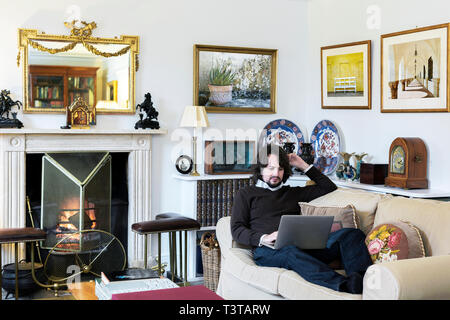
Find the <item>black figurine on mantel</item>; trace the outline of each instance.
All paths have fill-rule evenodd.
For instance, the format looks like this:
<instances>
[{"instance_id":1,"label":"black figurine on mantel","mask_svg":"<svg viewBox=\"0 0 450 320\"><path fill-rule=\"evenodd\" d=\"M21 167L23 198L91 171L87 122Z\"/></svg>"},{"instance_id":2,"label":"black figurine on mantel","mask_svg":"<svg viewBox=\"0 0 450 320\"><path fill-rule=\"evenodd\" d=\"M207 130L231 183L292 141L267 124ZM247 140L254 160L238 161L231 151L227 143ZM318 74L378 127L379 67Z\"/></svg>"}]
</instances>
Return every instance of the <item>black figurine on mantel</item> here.
<instances>
[{"instance_id":1,"label":"black figurine on mantel","mask_svg":"<svg viewBox=\"0 0 450 320\"><path fill-rule=\"evenodd\" d=\"M19 110L22 104L19 100L15 101L11 99L9 90L1 90L0 95L0 128L22 128L23 126L22 122L17 119L17 112L11 112L11 109L15 104ZM13 118L10 120L9 116L10 111Z\"/></svg>"},{"instance_id":2,"label":"black figurine on mantel","mask_svg":"<svg viewBox=\"0 0 450 320\"><path fill-rule=\"evenodd\" d=\"M136 111L139 107L139 115L140 119L135 125L135 129L141 128L144 129L148 128L151 129L158 129L160 128L159 123L160 122L156 121L159 113L156 110L153 106L153 102L151 100L151 95L150 93L146 93L144 102L136 106ZM143 110L146 114L146 118L144 119L143 120L144 115Z\"/></svg>"}]
</instances>

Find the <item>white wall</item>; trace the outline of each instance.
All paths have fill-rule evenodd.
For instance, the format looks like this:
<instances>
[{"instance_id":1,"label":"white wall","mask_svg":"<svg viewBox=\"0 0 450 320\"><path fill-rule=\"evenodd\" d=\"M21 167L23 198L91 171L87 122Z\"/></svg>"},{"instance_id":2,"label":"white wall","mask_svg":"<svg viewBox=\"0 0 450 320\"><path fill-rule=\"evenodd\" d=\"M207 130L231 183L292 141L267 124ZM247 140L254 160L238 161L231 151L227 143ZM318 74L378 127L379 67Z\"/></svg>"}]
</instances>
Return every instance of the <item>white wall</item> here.
<instances>
[{"instance_id":1,"label":"white wall","mask_svg":"<svg viewBox=\"0 0 450 320\"><path fill-rule=\"evenodd\" d=\"M387 164L389 145L396 136L418 136L425 140L429 155L429 180L432 187L450 189L450 170L445 170L448 144L446 139L450 134L449 113L415 113L381 114L380 106L380 34L442 23L450 21L450 2L443 0L430 0L426 2L415 0L384 1L380 0L347 0L343 1L325 0L227 0L197 0L105 1L76 1L84 20L97 22L98 28L94 32L95 36L110 37L125 34L140 35L140 67L136 79L136 103L142 102L145 92L151 92L155 106L158 110L161 127L169 130L169 135L154 138L153 166L152 171L154 192L152 198L154 211L180 210L173 198L179 190L171 174L175 172L173 164L174 148L180 144L170 139L173 130L177 128L183 108L193 102L193 43L278 49L277 100L277 115L261 115L209 114L211 126L222 133L231 128L263 128L266 123L277 118L285 118L297 123L308 139L315 124L322 119L330 119L340 128L345 152L368 152L367 161ZM320 108L320 47L323 46L372 39L372 110L324 110ZM17 45L17 28L33 28L54 34L68 34L69 30L62 23L68 15L68 9L75 2L42 0L38 2L24 0L12 1L1 0L0 23L2 42L0 49L0 88L10 88L13 97L21 99L22 93L21 69L16 67ZM64 122L63 115L19 114L26 127L45 128L57 128ZM98 115L98 128L132 128L138 116ZM370 15L366 11L372 4L381 10L381 22L379 28L368 29L366 22Z\"/></svg>"},{"instance_id":2,"label":"white wall","mask_svg":"<svg viewBox=\"0 0 450 320\"><path fill-rule=\"evenodd\" d=\"M50 34L69 34L69 30L62 24L67 16L66 10L74 3L80 7L82 20L96 22L98 26L92 36L111 37L122 35L140 35L140 68L136 76L136 103L142 103L145 92L151 92L155 108L159 111L159 120L161 127L169 131L168 135L153 137L152 172L152 214L171 211L187 214L178 199L182 191L179 181L171 177L175 171L173 155L174 149L180 143L171 141L171 135L178 127L184 107L193 103L193 44L203 44L278 49L277 100L278 114L264 115L209 114L210 125L224 134L227 128L254 128L260 130L270 121L279 118L291 119L302 128L307 111L305 86L308 82L306 75L308 63L307 2L295 0L161 0L141 1L137 0L67 1L42 0L38 1L17 0L13 1L0 0L0 30L2 42L0 49L0 88L9 88L13 98L22 100L22 88L21 69L16 67L17 45L17 28L37 29ZM59 128L64 122L64 115L34 114L24 114L20 112L18 116L27 128ZM139 116L98 115L96 128L133 128ZM189 149L182 152L190 154Z\"/></svg>"},{"instance_id":3,"label":"white wall","mask_svg":"<svg viewBox=\"0 0 450 320\"><path fill-rule=\"evenodd\" d=\"M391 142L397 137L419 137L424 140L428 151L428 175L430 187L450 190L450 171L447 166L449 153L450 113L380 113L380 35L400 31L450 22L450 2L446 0L398 0L394 1L378 0L347 0L343 1L325 0L311 0L308 7L308 45L309 79L306 97L307 117L304 122L310 133L316 123L322 119L332 120L341 130L344 141L345 151L370 154L364 160L374 163L388 163L388 153ZM372 40L372 110L329 110L321 109L320 68L320 47L365 40ZM368 14L367 10L371 5L380 10L381 16L379 28L369 29L366 23L373 13Z\"/></svg>"}]
</instances>

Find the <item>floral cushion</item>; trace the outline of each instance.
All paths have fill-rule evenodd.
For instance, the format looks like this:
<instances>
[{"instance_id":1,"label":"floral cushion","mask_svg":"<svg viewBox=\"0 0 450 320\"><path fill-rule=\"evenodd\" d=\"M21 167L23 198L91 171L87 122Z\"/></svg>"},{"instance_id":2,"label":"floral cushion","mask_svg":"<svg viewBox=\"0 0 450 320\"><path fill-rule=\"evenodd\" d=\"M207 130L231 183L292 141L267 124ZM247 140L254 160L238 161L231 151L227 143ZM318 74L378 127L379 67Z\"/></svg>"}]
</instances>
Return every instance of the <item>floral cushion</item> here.
<instances>
[{"instance_id":1,"label":"floral cushion","mask_svg":"<svg viewBox=\"0 0 450 320\"><path fill-rule=\"evenodd\" d=\"M366 244L373 263L379 263L387 261L392 261L411 258L425 257L424 246L419 230L411 224L403 221L397 221L395 222L390 222L379 225L372 229L368 234L365 241Z\"/></svg>"},{"instance_id":2,"label":"floral cushion","mask_svg":"<svg viewBox=\"0 0 450 320\"><path fill-rule=\"evenodd\" d=\"M317 206L304 202L299 202L299 204L301 211L300 211L302 215L313 216L334 216L333 224L330 232L333 232L343 228L358 228L358 218L354 206L350 204L344 207L334 206Z\"/></svg>"}]
</instances>

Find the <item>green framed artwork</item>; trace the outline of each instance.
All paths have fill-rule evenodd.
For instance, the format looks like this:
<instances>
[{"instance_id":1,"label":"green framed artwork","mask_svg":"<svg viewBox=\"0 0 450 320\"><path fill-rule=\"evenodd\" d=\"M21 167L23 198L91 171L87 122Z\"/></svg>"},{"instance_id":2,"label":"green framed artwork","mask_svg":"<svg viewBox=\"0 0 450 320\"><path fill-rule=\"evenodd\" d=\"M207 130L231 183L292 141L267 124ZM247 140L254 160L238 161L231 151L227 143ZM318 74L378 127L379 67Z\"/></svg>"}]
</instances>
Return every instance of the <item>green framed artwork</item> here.
<instances>
[{"instance_id":1,"label":"green framed artwork","mask_svg":"<svg viewBox=\"0 0 450 320\"><path fill-rule=\"evenodd\" d=\"M205 106L206 112L225 113L276 113L276 89L277 49L263 49L235 47L203 45L195 44L194 49L194 105Z\"/></svg>"}]
</instances>

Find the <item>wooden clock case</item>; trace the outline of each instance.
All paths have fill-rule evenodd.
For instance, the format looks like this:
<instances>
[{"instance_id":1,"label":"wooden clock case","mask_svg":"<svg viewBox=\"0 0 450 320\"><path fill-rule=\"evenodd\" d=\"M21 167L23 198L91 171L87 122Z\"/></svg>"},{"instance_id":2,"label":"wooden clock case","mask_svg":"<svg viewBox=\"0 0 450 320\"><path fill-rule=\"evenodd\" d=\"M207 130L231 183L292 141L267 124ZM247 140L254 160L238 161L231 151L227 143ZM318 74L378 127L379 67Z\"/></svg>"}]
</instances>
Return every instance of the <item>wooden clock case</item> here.
<instances>
[{"instance_id":1,"label":"wooden clock case","mask_svg":"<svg viewBox=\"0 0 450 320\"><path fill-rule=\"evenodd\" d=\"M424 189L428 188L427 171L427 152L426 147L422 139L414 137L397 137L391 144L389 152L389 160L388 175L385 180L385 186L398 187L406 189ZM403 174L395 173L392 172L392 152L396 146L401 146L405 153L405 169Z\"/></svg>"}]
</instances>

